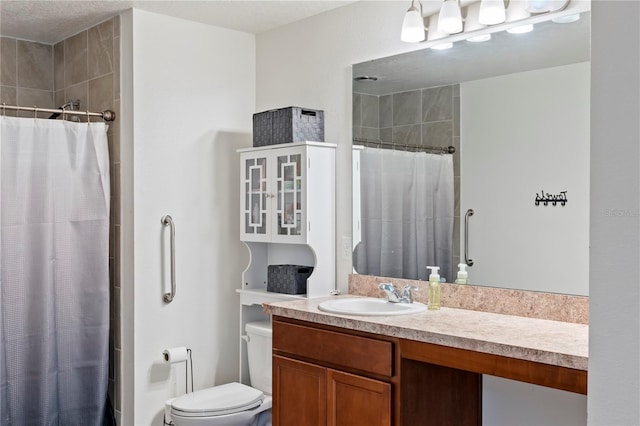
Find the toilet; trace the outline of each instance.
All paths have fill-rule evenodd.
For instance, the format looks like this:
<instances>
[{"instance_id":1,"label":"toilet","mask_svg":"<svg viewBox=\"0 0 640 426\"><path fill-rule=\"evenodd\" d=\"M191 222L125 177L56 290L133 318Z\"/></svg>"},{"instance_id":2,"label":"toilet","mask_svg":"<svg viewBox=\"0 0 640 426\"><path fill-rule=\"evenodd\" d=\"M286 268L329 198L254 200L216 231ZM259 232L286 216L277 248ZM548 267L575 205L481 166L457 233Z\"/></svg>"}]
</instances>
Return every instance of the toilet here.
<instances>
[{"instance_id":1,"label":"toilet","mask_svg":"<svg viewBox=\"0 0 640 426\"><path fill-rule=\"evenodd\" d=\"M271 373L272 329L269 321L247 322L245 329L247 337L247 349L251 386L247 386L240 383L230 383L201 390L168 400L165 404L165 425L186 426L271 426L271 409L272 405L271 388Z\"/></svg>"}]
</instances>

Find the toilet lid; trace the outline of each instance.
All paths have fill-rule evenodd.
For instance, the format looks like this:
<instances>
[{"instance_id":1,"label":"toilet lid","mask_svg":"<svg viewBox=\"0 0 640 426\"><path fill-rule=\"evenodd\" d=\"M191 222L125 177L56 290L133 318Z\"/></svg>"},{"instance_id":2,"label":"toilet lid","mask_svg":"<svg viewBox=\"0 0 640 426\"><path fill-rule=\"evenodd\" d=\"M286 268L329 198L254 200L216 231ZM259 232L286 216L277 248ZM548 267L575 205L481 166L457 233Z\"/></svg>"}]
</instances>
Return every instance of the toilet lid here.
<instances>
[{"instance_id":1,"label":"toilet lid","mask_svg":"<svg viewBox=\"0 0 640 426\"><path fill-rule=\"evenodd\" d=\"M183 416L188 417L211 416L236 413L254 408L261 405L264 397L263 392L245 385L235 382L190 393L177 398L172 403L172 411L177 414Z\"/></svg>"}]
</instances>

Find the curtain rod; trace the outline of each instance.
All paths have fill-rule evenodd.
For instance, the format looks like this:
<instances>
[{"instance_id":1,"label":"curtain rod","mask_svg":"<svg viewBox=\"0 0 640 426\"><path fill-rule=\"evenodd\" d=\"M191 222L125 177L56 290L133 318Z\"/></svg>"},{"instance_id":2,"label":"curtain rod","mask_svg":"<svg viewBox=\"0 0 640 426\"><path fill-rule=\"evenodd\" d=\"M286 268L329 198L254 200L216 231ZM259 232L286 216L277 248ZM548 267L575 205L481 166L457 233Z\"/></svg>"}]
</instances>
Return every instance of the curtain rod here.
<instances>
[{"instance_id":1,"label":"curtain rod","mask_svg":"<svg viewBox=\"0 0 640 426\"><path fill-rule=\"evenodd\" d=\"M383 142L378 140L373 140L358 138L353 138L352 141L357 143L361 143L366 145L370 147L380 147L385 146L390 147L393 149L401 148L407 151L411 150L418 151L437 151L445 153L451 154L455 153L455 147L453 146L444 147L412 145Z\"/></svg>"},{"instance_id":2,"label":"curtain rod","mask_svg":"<svg viewBox=\"0 0 640 426\"><path fill-rule=\"evenodd\" d=\"M3 103L1 106L4 116L4 110L26 111L33 112L36 116L38 112L49 113L55 113L64 115L68 114L70 115L74 115L93 116L102 118L105 121L114 121L116 117L115 111L107 110L100 112L78 111L73 110L59 109L55 109L32 107L24 107L11 105L7 105Z\"/></svg>"}]
</instances>

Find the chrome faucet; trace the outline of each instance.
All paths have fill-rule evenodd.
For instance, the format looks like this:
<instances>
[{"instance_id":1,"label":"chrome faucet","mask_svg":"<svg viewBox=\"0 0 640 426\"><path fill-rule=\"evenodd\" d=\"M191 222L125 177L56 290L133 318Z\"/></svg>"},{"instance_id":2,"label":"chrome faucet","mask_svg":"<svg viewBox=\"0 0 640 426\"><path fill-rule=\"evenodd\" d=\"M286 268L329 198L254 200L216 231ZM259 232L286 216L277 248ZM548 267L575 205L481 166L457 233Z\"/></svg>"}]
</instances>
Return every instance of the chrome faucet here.
<instances>
[{"instance_id":1,"label":"chrome faucet","mask_svg":"<svg viewBox=\"0 0 640 426\"><path fill-rule=\"evenodd\" d=\"M417 290L418 287L410 285L406 285L403 289L402 295L400 295L398 291L392 283L380 283L378 288L384 291L386 296L387 301L393 303L413 303L412 290Z\"/></svg>"}]
</instances>

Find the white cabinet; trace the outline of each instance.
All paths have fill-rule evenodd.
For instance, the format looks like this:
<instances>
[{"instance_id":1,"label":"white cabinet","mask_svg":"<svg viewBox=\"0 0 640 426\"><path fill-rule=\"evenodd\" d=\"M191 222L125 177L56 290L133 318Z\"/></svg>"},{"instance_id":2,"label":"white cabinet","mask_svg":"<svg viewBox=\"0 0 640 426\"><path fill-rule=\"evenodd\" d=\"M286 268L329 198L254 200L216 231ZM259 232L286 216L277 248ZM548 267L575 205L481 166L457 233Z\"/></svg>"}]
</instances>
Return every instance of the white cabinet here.
<instances>
[{"instance_id":1,"label":"white cabinet","mask_svg":"<svg viewBox=\"0 0 640 426\"><path fill-rule=\"evenodd\" d=\"M303 145L294 147L258 150L241 153L241 241L300 243L306 243L307 217L305 207L306 203L307 161L311 161L307 155L308 147Z\"/></svg>"},{"instance_id":2,"label":"white cabinet","mask_svg":"<svg viewBox=\"0 0 640 426\"><path fill-rule=\"evenodd\" d=\"M263 147L240 149L240 238L248 248L250 255L249 265L243 273L240 294L240 322L243 334L246 322L264 319L261 303L298 298L327 296L335 287L335 144L319 142L298 142ZM302 295L290 295L266 291L268 266L280 264L313 266L313 272L307 280L307 293ZM241 342L240 365L241 382L248 384L248 375L245 344Z\"/></svg>"}]
</instances>

